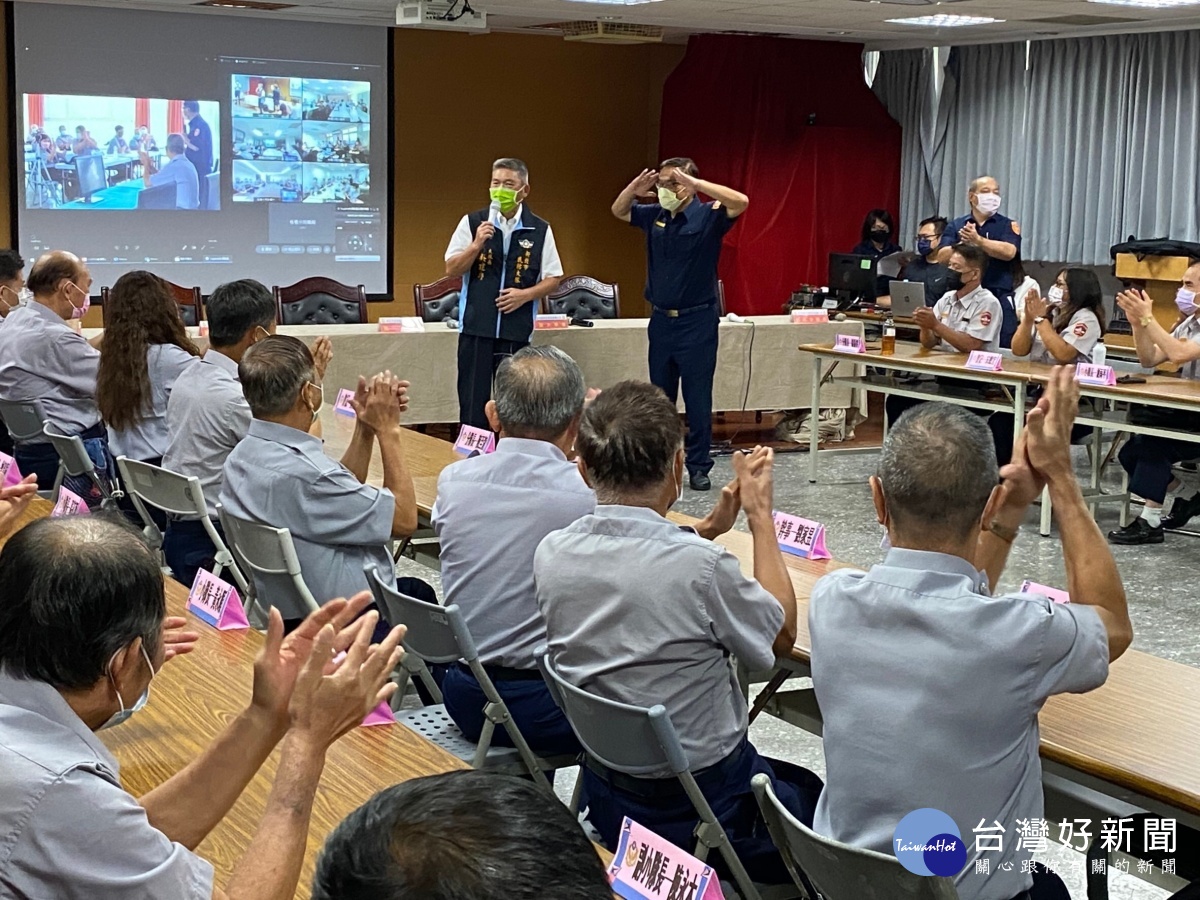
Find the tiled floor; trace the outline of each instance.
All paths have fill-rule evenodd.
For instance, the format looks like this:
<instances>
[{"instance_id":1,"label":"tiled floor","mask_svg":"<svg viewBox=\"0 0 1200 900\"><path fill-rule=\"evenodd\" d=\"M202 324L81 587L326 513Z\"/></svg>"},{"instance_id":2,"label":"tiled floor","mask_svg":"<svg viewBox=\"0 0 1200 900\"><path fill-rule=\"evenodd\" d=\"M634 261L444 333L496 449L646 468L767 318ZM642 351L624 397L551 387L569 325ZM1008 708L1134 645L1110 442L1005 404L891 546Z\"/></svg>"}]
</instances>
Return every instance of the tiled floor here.
<instances>
[{"instance_id":1,"label":"tiled floor","mask_svg":"<svg viewBox=\"0 0 1200 900\"><path fill-rule=\"evenodd\" d=\"M1194 584L1195 562L1200 539L1168 534L1166 545L1147 548L1115 548L1115 555L1126 584L1135 632L1134 648L1200 667L1200 606L1193 591L1180 586ZM822 456L819 484L808 484L808 456L804 453L781 453L776 456L776 507L826 524L828 531L828 547L835 558L865 567L881 559L881 529L874 517L867 480L878 460L877 452ZM1037 534L1037 508L1033 508L1015 546L1000 590L1013 589L1025 578L1048 585L1066 587L1061 550L1055 537L1043 538ZM824 774L824 761L820 738L764 714L751 726L751 739L764 754L797 763ZM1054 844L1040 859L1061 875L1076 900L1085 899L1083 855ZM1110 874L1110 897L1114 900L1158 900L1168 894L1130 875ZM714 496L688 490L676 509L701 517L711 508ZM401 562L402 574L420 574L441 590L437 573L409 561ZM1117 505L1101 506L1098 520L1104 531L1117 527ZM721 458L712 474L715 488L731 476L729 458ZM1087 464L1082 447L1076 460L1081 469Z\"/></svg>"}]
</instances>

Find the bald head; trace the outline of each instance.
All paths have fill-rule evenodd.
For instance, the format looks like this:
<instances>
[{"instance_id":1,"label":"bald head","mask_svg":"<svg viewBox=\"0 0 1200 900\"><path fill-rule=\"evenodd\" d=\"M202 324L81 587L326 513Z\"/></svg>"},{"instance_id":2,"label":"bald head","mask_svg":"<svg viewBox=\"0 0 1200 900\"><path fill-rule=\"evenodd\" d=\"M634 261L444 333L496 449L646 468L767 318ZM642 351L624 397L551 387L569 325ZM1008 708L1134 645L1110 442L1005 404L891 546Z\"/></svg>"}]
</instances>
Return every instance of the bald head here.
<instances>
[{"instance_id":1,"label":"bald head","mask_svg":"<svg viewBox=\"0 0 1200 900\"><path fill-rule=\"evenodd\" d=\"M64 282L71 282L85 292L90 288L90 277L84 264L78 257L67 251L50 251L38 258L33 265L26 282L27 286L36 297L42 298L57 294L64 286Z\"/></svg>"},{"instance_id":2,"label":"bald head","mask_svg":"<svg viewBox=\"0 0 1200 900\"><path fill-rule=\"evenodd\" d=\"M582 372L572 358L557 348L550 346L529 346L503 361L497 371L493 389L495 413L505 436L550 441L556 441L576 422L582 410L586 392L586 388Z\"/></svg>"},{"instance_id":3,"label":"bald head","mask_svg":"<svg viewBox=\"0 0 1200 900\"><path fill-rule=\"evenodd\" d=\"M156 656L165 609L163 578L159 563L138 533L118 519L97 515L38 519L12 536L0 552L0 662L15 677L42 681L61 689L87 690L103 678L112 655L141 637L151 658Z\"/></svg>"}]
</instances>

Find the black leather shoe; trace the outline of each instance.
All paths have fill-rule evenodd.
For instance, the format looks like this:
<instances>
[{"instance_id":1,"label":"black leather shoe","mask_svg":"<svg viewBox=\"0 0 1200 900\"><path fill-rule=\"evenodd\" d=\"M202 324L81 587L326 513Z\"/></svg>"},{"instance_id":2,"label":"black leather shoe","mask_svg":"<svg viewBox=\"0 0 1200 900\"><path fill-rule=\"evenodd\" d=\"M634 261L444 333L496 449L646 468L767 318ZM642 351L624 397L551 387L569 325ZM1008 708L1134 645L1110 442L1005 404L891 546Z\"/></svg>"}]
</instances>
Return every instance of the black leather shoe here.
<instances>
[{"instance_id":1,"label":"black leather shoe","mask_svg":"<svg viewBox=\"0 0 1200 900\"><path fill-rule=\"evenodd\" d=\"M1114 544L1125 545L1161 544L1165 541L1162 527L1152 527L1141 516L1124 528L1108 533L1108 541Z\"/></svg>"},{"instance_id":2,"label":"black leather shoe","mask_svg":"<svg viewBox=\"0 0 1200 900\"><path fill-rule=\"evenodd\" d=\"M695 491L709 491L711 488L711 481L708 475L703 473L695 473L690 475L689 480L691 489Z\"/></svg>"},{"instance_id":3,"label":"black leather shoe","mask_svg":"<svg viewBox=\"0 0 1200 900\"><path fill-rule=\"evenodd\" d=\"M1176 498L1168 515L1162 519L1162 529L1176 529L1183 528L1192 518L1200 513L1200 492L1196 492L1190 499Z\"/></svg>"}]
</instances>

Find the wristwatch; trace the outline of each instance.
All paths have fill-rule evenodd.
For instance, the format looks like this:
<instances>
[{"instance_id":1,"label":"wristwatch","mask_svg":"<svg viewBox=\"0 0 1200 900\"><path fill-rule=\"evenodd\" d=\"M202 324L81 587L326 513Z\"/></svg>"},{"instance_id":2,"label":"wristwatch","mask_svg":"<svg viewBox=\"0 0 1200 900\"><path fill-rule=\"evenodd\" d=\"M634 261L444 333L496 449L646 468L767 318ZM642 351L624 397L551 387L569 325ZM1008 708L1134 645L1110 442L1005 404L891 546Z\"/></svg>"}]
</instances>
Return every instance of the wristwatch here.
<instances>
[{"instance_id":1,"label":"wristwatch","mask_svg":"<svg viewBox=\"0 0 1200 900\"><path fill-rule=\"evenodd\" d=\"M1039 325L1046 321L1046 316L1038 316L1033 319L1033 323L1036 325Z\"/></svg>"}]
</instances>

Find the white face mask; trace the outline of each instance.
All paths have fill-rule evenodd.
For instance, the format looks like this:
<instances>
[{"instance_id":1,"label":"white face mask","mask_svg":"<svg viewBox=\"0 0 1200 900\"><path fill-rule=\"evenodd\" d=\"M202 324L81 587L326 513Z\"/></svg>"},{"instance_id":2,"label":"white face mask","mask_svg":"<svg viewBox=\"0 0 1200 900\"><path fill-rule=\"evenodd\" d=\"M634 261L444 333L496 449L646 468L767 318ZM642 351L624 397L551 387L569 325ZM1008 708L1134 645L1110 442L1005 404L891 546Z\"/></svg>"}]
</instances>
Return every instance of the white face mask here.
<instances>
[{"instance_id":1,"label":"white face mask","mask_svg":"<svg viewBox=\"0 0 1200 900\"><path fill-rule=\"evenodd\" d=\"M1001 205L1001 195L998 193L981 193L977 195L977 205L979 210L990 215L996 213L999 209Z\"/></svg>"},{"instance_id":2,"label":"white face mask","mask_svg":"<svg viewBox=\"0 0 1200 900\"><path fill-rule=\"evenodd\" d=\"M318 417L321 408L323 407L325 400L323 384L317 384L310 382L306 384L317 388L320 391L321 397L320 401L316 407L312 409L312 421L315 422Z\"/></svg>"},{"instance_id":3,"label":"white face mask","mask_svg":"<svg viewBox=\"0 0 1200 900\"><path fill-rule=\"evenodd\" d=\"M669 212L673 212L682 206L683 202L673 191L667 188L660 186L657 190L660 205Z\"/></svg>"},{"instance_id":4,"label":"white face mask","mask_svg":"<svg viewBox=\"0 0 1200 900\"><path fill-rule=\"evenodd\" d=\"M1054 286L1050 287L1047 293L1047 302L1053 305L1057 305L1062 303L1064 299L1064 290L1055 284Z\"/></svg>"},{"instance_id":5,"label":"white face mask","mask_svg":"<svg viewBox=\"0 0 1200 900\"><path fill-rule=\"evenodd\" d=\"M116 653L110 661L108 675L118 699L120 709L101 726L100 730L111 728L128 721L134 714L145 707L149 699L150 687L149 683L131 707L126 707L113 679L111 669ZM151 684L156 674L153 665L146 652L143 644L140 648L141 653L151 673Z\"/></svg>"}]
</instances>

